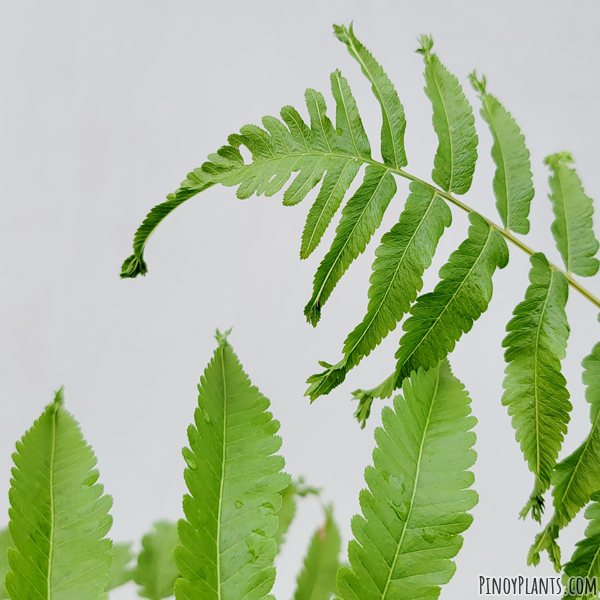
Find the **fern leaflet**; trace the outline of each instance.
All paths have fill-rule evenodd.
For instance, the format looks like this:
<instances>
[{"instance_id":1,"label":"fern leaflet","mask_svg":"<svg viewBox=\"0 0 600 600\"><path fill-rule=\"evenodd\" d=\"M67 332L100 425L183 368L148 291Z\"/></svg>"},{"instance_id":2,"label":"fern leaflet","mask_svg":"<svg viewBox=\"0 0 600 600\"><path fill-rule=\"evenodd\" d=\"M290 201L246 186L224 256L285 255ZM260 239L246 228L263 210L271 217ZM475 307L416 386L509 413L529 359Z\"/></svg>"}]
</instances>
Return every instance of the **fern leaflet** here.
<instances>
[{"instance_id":1,"label":"fern leaflet","mask_svg":"<svg viewBox=\"0 0 600 600\"><path fill-rule=\"evenodd\" d=\"M103 494L103 487L97 483L98 475L94 453L84 440L77 421L63 408L62 388L40 417L17 444L17 450L13 455L14 463L10 492L9 526L14 547L9 549L8 557L10 570L6 577L6 587L12 600L29 600L36 598L70 600L105 600L111 562L111 541L104 537L111 527L112 519L108 513L112 503L111 497Z\"/></svg>"},{"instance_id":2,"label":"fern leaflet","mask_svg":"<svg viewBox=\"0 0 600 600\"><path fill-rule=\"evenodd\" d=\"M275 573L272 565L276 552L277 512L282 504L281 492L290 484L289 476L281 472L284 462L282 457L274 454L280 448L281 439L275 435L280 425L267 410L270 403L250 382L224 335L218 334L219 345L198 386L199 395L193 423L188 430L189 448L183 449L186 462L185 479L189 492L184 498L185 519L179 522L180 545L175 552L175 559L181 575L175 586L176 600L256 600L266 598L274 582Z\"/></svg>"},{"instance_id":3,"label":"fern leaflet","mask_svg":"<svg viewBox=\"0 0 600 600\"><path fill-rule=\"evenodd\" d=\"M394 397L394 410L385 406L382 413L383 428L377 429L375 435L377 446L373 453L374 466L365 469L365 479L369 489L361 491L360 500L363 516L355 516L352 521L352 530L355 537L348 547L350 568L342 567L338 574L338 595L343 600L413 600L417 598L437 598L440 585L448 582L456 570L452 559L462 547L461 533L469 527L473 517L468 513L477 503L477 493L470 488L475 477L467 469L474 464L476 455L472 448L476 435L471 431L476 419L470 415L470 400L462 385L451 373L447 361L427 371L421 369L403 382L404 397Z\"/></svg>"},{"instance_id":4,"label":"fern leaflet","mask_svg":"<svg viewBox=\"0 0 600 600\"><path fill-rule=\"evenodd\" d=\"M593 208L592 199L585 195L581 182L575 170L567 165L574 161L569 153L559 153L546 157L544 162L549 166L552 172L549 181L551 191L550 198L555 216L551 229L558 249L563 259L567 272L587 277L595 275L598 271L600 263L595 257L599 247L599 243L595 237L592 227L592 220Z\"/></svg>"},{"instance_id":5,"label":"fern leaflet","mask_svg":"<svg viewBox=\"0 0 600 600\"><path fill-rule=\"evenodd\" d=\"M8 560L8 549L14 546L8 528L5 529L0 531L0 600L8 600L9 598L5 585L5 578L9 569Z\"/></svg>"},{"instance_id":6,"label":"fern leaflet","mask_svg":"<svg viewBox=\"0 0 600 600\"><path fill-rule=\"evenodd\" d=\"M504 108L496 98L486 91L486 78L477 79L475 72L469 76L474 89L478 91L482 105L480 114L489 126L493 141L491 154L496 167L493 183L493 188L496 199L496 206L505 228L520 234L528 234L530 227L528 217L534 193L528 150L525 144L525 139L510 113Z\"/></svg>"},{"instance_id":7,"label":"fern leaflet","mask_svg":"<svg viewBox=\"0 0 600 600\"><path fill-rule=\"evenodd\" d=\"M600 342L583 361L583 382L587 385L585 397L590 404L591 429L585 441L570 455L557 464L552 475L554 514L542 533L538 535L530 553L530 560L536 564L539 562L539 554L542 549L550 549L551 558L557 555L554 546L559 533L589 501L591 495L600 489L600 463L597 459L600 455Z\"/></svg>"},{"instance_id":8,"label":"fern leaflet","mask_svg":"<svg viewBox=\"0 0 600 600\"><path fill-rule=\"evenodd\" d=\"M340 534L334 521L331 508L326 508L326 521L314 534L301 572L297 581L297 587L293 600L329 600L336 591L336 576L339 566Z\"/></svg>"},{"instance_id":9,"label":"fern leaflet","mask_svg":"<svg viewBox=\"0 0 600 600\"><path fill-rule=\"evenodd\" d=\"M133 555L130 543L113 544L112 550L113 560L109 574L109 581L107 587L108 591L121 586L133 579L134 571L130 564L133 559Z\"/></svg>"},{"instance_id":10,"label":"fern leaflet","mask_svg":"<svg viewBox=\"0 0 600 600\"><path fill-rule=\"evenodd\" d=\"M460 194L466 193L471 185L477 159L477 145L478 141L472 109L456 77L448 72L436 55L431 53L434 41L428 36L420 36L421 48L417 51L424 56L426 85L425 91L433 106L433 125L440 142L434 160L433 181L445 191Z\"/></svg>"},{"instance_id":11,"label":"fern leaflet","mask_svg":"<svg viewBox=\"0 0 600 600\"><path fill-rule=\"evenodd\" d=\"M575 551L570 561L565 565L564 570L563 584L567 587L563 600L582 600L582 595L571 595L569 592L568 579L577 577L600 580L600 493L593 493L591 498L593 501L585 512L585 517L589 522L585 532L585 538L577 543Z\"/></svg>"},{"instance_id":12,"label":"fern leaflet","mask_svg":"<svg viewBox=\"0 0 600 600\"><path fill-rule=\"evenodd\" d=\"M139 554L134 576L134 581L143 588L137 592L140 596L154 600L161 600L172 596L176 579L179 577L179 572L175 563L174 554L175 549L179 544L177 525L167 521L160 521L153 524L153 530L142 538L142 550Z\"/></svg>"},{"instance_id":13,"label":"fern leaflet","mask_svg":"<svg viewBox=\"0 0 600 600\"><path fill-rule=\"evenodd\" d=\"M343 381L347 372L356 365L375 348L388 333L394 330L422 288L422 274L430 265L439 240L445 228L451 225L451 213L446 203L430 188L418 182L411 182L410 193L398 223L382 237L381 244L377 249L370 282L368 311L362 322L348 335L344 344L344 358L335 365L329 366L325 372L310 377L307 382L311 384L306 393L313 400L329 392Z\"/></svg>"},{"instance_id":14,"label":"fern leaflet","mask_svg":"<svg viewBox=\"0 0 600 600\"><path fill-rule=\"evenodd\" d=\"M534 489L528 502L521 513L524 518L531 509L533 518L539 522L543 508L543 494L550 487L552 473L567 427L571 406L565 380L561 373L561 360L565 357L569 328L565 311L568 294L567 280L562 274L550 268L544 254L538 253L531 257L530 283L523 301L517 305L507 327L508 334L503 342L507 367L503 386L505 390L502 400L508 411L525 459L536 478Z\"/></svg>"},{"instance_id":15,"label":"fern leaflet","mask_svg":"<svg viewBox=\"0 0 600 600\"><path fill-rule=\"evenodd\" d=\"M359 64L364 74L371 83L373 92L380 104L382 112L381 151L384 163L394 168L398 169L407 165L407 161L404 146L404 137L406 125L404 110L393 85L381 67L370 53L354 35L352 24L348 29L344 26L334 25L334 32L337 38L346 45L350 54Z\"/></svg>"}]
</instances>

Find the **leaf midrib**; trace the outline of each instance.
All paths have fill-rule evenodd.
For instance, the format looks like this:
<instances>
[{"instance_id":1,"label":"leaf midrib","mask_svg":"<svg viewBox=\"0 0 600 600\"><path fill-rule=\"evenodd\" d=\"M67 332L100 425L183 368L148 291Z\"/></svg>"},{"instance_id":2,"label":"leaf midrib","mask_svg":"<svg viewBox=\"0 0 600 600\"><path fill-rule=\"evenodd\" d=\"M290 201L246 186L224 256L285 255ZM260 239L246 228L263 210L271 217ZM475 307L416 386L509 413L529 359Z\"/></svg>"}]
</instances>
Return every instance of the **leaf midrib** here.
<instances>
[{"instance_id":1,"label":"leaf midrib","mask_svg":"<svg viewBox=\"0 0 600 600\"><path fill-rule=\"evenodd\" d=\"M52 594L52 588L51 583L53 567L55 528L55 509L54 476L54 469L56 446L56 431L58 406L54 406L53 411L51 425L51 442L50 465L49 483L50 499L50 540L48 560L47 591L47 599L51 600Z\"/></svg>"},{"instance_id":2,"label":"leaf midrib","mask_svg":"<svg viewBox=\"0 0 600 600\"><path fill-rule=\"evenodd\" d=\"M418 481L420 474L423 451L434 406L437 396L440 378L440 374L438 369L435 388L427 419L425 423L417 461L417 469L415 474L413 491L409 508L402 533L399 541L397 547L393 562L390 568L387 581L381 596L381 600L385 600L395 567L400 554L401 549L405 534L408 529L408 525L412 512L414 501L418 487Z\"/></svg>"},{"instance_id":3,"label":"leaf midrib","mask_svg":"<svg viewBox=\"0 0 600 600\"><path fill-rule=\"evenodd\" d=\"M217 550L216 562L217 572L217 590L218 600L222 600L221 563L221 536L222 514L224 489L226 458L227 424L227 389L225 367L224 344L219 349L221 356L221 367L223 386L223 432L222 455L222 464L217 523L216 548Z\"/></svg>"}]
</instances>

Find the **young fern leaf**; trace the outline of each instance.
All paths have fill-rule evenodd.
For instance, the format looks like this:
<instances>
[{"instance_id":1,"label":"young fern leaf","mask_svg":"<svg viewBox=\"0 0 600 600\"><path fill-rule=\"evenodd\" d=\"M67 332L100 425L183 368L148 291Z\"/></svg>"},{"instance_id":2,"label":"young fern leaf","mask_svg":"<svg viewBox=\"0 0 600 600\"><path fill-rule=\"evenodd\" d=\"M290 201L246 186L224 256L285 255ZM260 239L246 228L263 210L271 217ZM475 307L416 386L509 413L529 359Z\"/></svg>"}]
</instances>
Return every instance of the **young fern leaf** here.
<instances>
[{"instance_id":1,"label":"young fern leaf","mask_svg":"<svg viewBox=\"0 0 600 600\"><path fill-rule=\"evenodd\" d=\"M281 507L276 514L278 518L278 528L275 537L278 547L279 552L285 540L285 536L295 516L296 510L296 501L297 497L303 497L310 494L319 495L319 490L304 485L304 481L301 477L299 480L293 482L281 492L282 498L282 503Z\"/></svg>"},{"instance_id":2,"label":"young fern leaf","mask_svg":"<svg viewBox=\"0 0 600 600\"><path fill-rule=\"evenodd\" d=\"M113 560L109 574L109 581L107 587L108 591L121 586L133 579L134 573L134 569L130 565L134 556L132 552L130 543L113 544L112 550Z\"/></svg>"},{"instance_id":3,"label":"young fern leaf","mask_svg":"<svg viewBox=\"0 0 600 600\"><path fill-rule=\"evenodd\" d=\"M9 569L8 560L8 549L14 546L8 528L0 531L0 600L8 600L9 598L5 585L5 578Z\"/></svg>"},{"instance_id":4,"label":"young fern leaf","mask_svg":"<svg viewBox=\"0 0 600 600\"><path fill-rule=\"evenodd\" d=\"M585 538L577 543L575 551L571 559L564 567L563 585L567 588L562 600L581 600L582 595L571 595L569 592L568 580L575 577L586 578L591 581L595 578L600 581L600 493L596 492L590 498L594 501L588 507L585 512L585 517L589 522L585 532Z\"/></svg>"},{"instance_id":5,"label":"young fern leaf","mask_svg":"<svg viewBox=\"0 0 600 600\"><path fill-rule=\"evenodd\" d=\"M297 580L297 587L293 600L329 600L336 591L336 577L339 566L339 557L341 541L339 531L333 519L331 506L326 511L326 521L314 534L301 572Z\"/></svg>"},{"instance_id":6,"label":"young fern leaf","mask_svg":"<svg viewBox=\"0 0 600 600\"><path fill-rule=\"evenodd\" d=\"M303 311L309 321L314 327L318 323L321 313L321 308L331 294L335 286L355 258L364 251L374 232L380 225L385 211L397 188L394 177L388 170L375 165L369 165L366 169L364 181L342 211L342 216L331 248L319 266L314 278L313 295Z\"/></svg>"},{"instance_id":7,"label":"young fern leaf","mask_svg":"<svg viewBox=\"0 0 600 600\"><path fill-rule=\"evenodd\" d=\"M537 536L530 552L530 561L538 565L541 550L548 549L551 559L560 554L555 549L558 534L589 501L591 495L600 489L600 423L600 342L583 361L583 382L587 386L585 396L590 405L590 413L591 429L585 441L570 455L557 464L552 475L554 512L552 518L541 533ZM559 562L556 567L560 567Z\"/></svg>"},{"instance_id":8,"label":"young fern leaf","mask_svg":"<svg viewBox=\"0 0 600 600\"><path fill-rule=\"evenodd\" d=\"M9 549L8 558L10 570L6 577L6 587L12 600L31 600L35 598L50 600L105 600L111 562L111 541L104 537L111 527L112 519L108 513L112 503L111 497L103 494L103 486L97 483L96 457L83 438L78 423L63 407L62 388L40 417L17 444L17 450L13 455L14 463L10 492L9 526L14 547Z\"/></svg>"},{"instance_id":9,"label":"young fern leaf","mask_svg":"<svg viewBox=\"0 0 600 600\"><path fill-rule=\"evenodd\" d=\"M528 217L534 193L529 157L530 156L520 129L509 112L502 106L496 98L487 92L485 78L478 79L475 73L471 73L470 79L474 88L479 94L482 105L480 113L484 120L489 126L493 141L491 153L496 169L493 181L493 189L496 200L496 206L505 228L520 234L528 234L530 227Z\"/></svg>"},{"instance_id":10,"label":"young fern leaf","mask_svg":"<svg viewBox=\"0 0 600 600\"><path fill-rule=\"evenodd\" d=\"M278 548L275 536L278 526L276 514L282 503L281 493L290 483L290 477L281 471L284 465L283 457L273 454L280 449L281 439L276 435L279 425L268 411L269 401L253 387L224 335L218 334L219 345L198 386L199 395L193 423L188 430L189 448L183 449L186 462L185 479L189 494L185 496L183 505L185 518L179 522L179 537L182 545L175 550L175 559L181 575L175 586L176 600L257 600L267 598L275 579L273 561Z\"/></svg>"},{"instance_id":11,"label":"young fern leaf","mask_svg":"<svg viewBox=\"0 0 600 600\"><path fill-rule=\"evenodd\" d=\"M346 45L350 54L360 65L363 73L371 83L373 92L380 104L382 112L381 151L384 163L394 168L399 169L407 165L407 160L404 147L404 138L406 123L403 106L393 85L381 67L370 53L355 36L352 24L348 27L334 25L334 32L337 38Z\"/></svg>"},{"instance_id":12,"label":"young fern leaf","mask_svg":"<svg viewBox=\"0 0 600 600\"><path fill-rule=\"evenodd\" d=\"M568 284L563 274L550 268L547 260L543 254L537 253L531 257L530 283L523 301L517 305L507 326L508 333L503 342L507 366L503 386L505 390L502 400L508 411L525 459L535 476L535 486L530 498L521 513L524 518L531 509L534 520L540 522L543 509L543 494L550 486L552 474L568 423L571 407L565 379L561 373L561 360L565 357L569 328L565 311L568 294Z\"/></svg>"},{"instance_id":13,"label":"young fern leaf","mask_svg":"<svg viewBox=\"0 0 600 600\"><path fill-rule=\"evenodd\" d=\"M549 166L552 172L549 181L551 191L550 198L555 216L551 229L558 249L563 259L567 272L586 277L595 275L598 271L600 264L598 259L594 258L599 248L599 243L595 237L592 226L593 203L591 198L585 195L581 182L575 170L567 165L574 161L569 153L559 153L546 157L544 162Z\"/></svg>"},{"instance_id":14,"label":"young fern leaf","mask_svg":"<svg viewBox=\"0 0 600 600\"><path fill-rule=\"evenodd\" d=\"M343 381L347 372L356 365L376 347L387 334L395 329L414 301L423 284L422 275L430 265L439 240L445 228L451 225L451 213L446 203L430 188L418 182L411 182L410 193L398 223L382 237L381 244L377 249L370 282L368 311L362 322L348 335L344 343L344 356L342 360L322 373L311 376L307 382L311 384L306 393L313 401L318 397L328 393Z\"/></svg>"},{"instance_id":15,"label":"young fern leaf","mask_svg":"<svg viewBox=\"0 0 600 600\"><path fill-rule=\"evenodd\" d=\"M394 410L386 406L382 413L382 428L377 429L375 435L377 446L373 453L374 466L365 469L365 479L369 489L359 493L363 516L356 515L351 522L355 538L348 547L350 567L341 567L337 580L339 598L343 600L410 600L439 597L439 586L451 580L455 570L453 559L463 545L461 534L471 525L472 517L468 513L478 502L477 493L470 488L475 478L468 469L475 463L475 434L471 431L476 421L470 414L470 399L463 386L451 373L447 360L428 371L421 369L403 382L404 397L394 397Z\"/></svg>"},{"instance_id":16,"label":"young fern leaf","mask_svg":"<svg viewBox=\"0 0 600 600\"><path fill-rule=\"evenodd\" d=\"M448 72L436 55L431 53L433 42L430 36L420 36L421 48L416 51L424 56L426 85L425 91L433 106L433 125L439 140L439 145L435 156L432 180L445 191L460 195L465 193L470 189L477 159L477 147L478 141L472 109L456 77Z\"/></svg>"},{"instance_id":17,"label":"young fern leaf","mask_svg":"<svg viewBox=\"0 0 600 600\"><path fill-rule=\"evenodd\" d=\"M179 572L175 563L174 554L175 549L179 544L177 525L167 521L160 521L153 524L153 530L142 538L142 550L139 555L134 575L135 582L143 588L138 591L139 596L153 600L160 600L173 596L175 581L179 576Z\"/></svg>"}]
</instances>

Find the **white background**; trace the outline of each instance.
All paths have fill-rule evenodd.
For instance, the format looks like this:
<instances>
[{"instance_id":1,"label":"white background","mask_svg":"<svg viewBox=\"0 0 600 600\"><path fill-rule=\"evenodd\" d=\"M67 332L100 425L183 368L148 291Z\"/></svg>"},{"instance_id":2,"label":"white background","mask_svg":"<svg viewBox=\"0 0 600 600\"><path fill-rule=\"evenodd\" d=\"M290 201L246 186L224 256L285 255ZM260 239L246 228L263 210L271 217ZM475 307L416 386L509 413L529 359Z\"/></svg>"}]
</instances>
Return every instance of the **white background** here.
<instances>
[{"instance_id":1,"label":"white background","mask_svg":"<svg viewBox=\"0 0 600 600\"><path fill-rule=\"evenodd\" d=\"M355 22L355 33L384 65L404 103L408 123L406 141L410 172L428 179L436 146L429 102L423 94L422 59L414 53L419 33L432 33L441 60L459 77L475 107L478 100L465 79L473 67L488 77L489 89L510 109L527 136L537 193L532 206L533 228L526 242L559 261L549 230L551 218L543 156L561 150L571 150L589 196L599 198L598 155L600 78L598 74L600 5L592 1L332 1L134 2L130 0L31 2L0 2L0 180L2 215L0 223L0 485L0 526L5 520L13 445L52 398L52 391L65 384L67 407L74 412L99 459L101 479L114 498L114 540L138 540L154 519L180 517L183 490L181 449L196 400L196 383L215 346L214 329L235 326L230 340L255 384L271 399L273 412L280 421L288 472L323 488L324 499L333 502L346 544L365 465L369 464L380 405L363 432L352 418L351 390L376 384L392 369L399 328L334 392L311 405L303 395L306 377L318 369L317 359L338 362L344 337L364 315L368 280L376 239L353 265L325 307L317 330L305 323L302 310L311 293L312 276L334 233L333 226L313 258L298 260L299 241L310 198L294 209L281 207L281 195L237 201L233 189L210 189L175 211L153 236L147 251L148 277L122 281L118 276L122 260L131 254L132 235L146 213L235 131L291 103L304 114L303 93L308 86L325 92L333 116L328 76L338 66L352 86L376 155L380 124L379 108L358 67L332 34L331 24ZM504 365L501 346L505 325L527 286L528 258L511 247L511 264L494 278L496 293L490 308L450 356L455 373L469 389L478 423L476 486L481 498L457 562L457 573L440 597L457 600L476 596L478 576L553 575L546 557L538 569L526 568L526 553L539 527L516 518L533 485L500 398ZM578 366L600 336L595 309L573 290L567 306L572 330L564 370L575 407L563 455L575 449L590 426ZM307 539L321 518L317 501L306 500L278 565L277 598L290 598ZM473 187L465 201L496 220L491 187L490 135L478 116L480 158ZM438 268L466 235L467 217L453 210L454 226L444 237L424 289L435 286ZM378 237L396 222L407 193L407 181L400 181ZM581 517L562 539L565 559L584 531ZM134 584L113 593L114 600L135 598ZM598 294L600 286L595 279L585 283Z\"/></svg>"}]
</instances>

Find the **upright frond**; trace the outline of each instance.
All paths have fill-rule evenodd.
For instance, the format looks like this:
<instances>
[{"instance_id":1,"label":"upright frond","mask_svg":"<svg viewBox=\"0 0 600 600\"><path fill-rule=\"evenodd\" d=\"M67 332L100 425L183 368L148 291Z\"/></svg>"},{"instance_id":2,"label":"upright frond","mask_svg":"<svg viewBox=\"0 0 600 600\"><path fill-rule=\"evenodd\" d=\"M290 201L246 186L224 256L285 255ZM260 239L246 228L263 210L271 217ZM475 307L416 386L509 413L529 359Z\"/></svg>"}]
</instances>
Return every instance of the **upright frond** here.
<instances>
[{"instance_id":1,"label":"upright frond","mask_svg":"<svg viewBox=\"0 0 600 600\"><path fill-rule=\"evenodd\" d=\"M433 123L439 142L435 157L432 178L443 190L457 194L465 194L471 186L477 158L477 147L478 141L472 109L456 77L450 73L435 54L431 53L434 41L428 36L420 36L421 48L417 51L423 55L425 63L425 91L433 106Z\"/></svg>"},{"instance_id":2,"label":"upright frond","mask_svg":"<svg viewBox=\"0 0 600 600\"><path fill-rule=\"evenodd\" d=\"M341 600L412 600L438 597L441 585L447 583L455 572L454 558L462 546L462 534L470 525L473 517L468 513L478 502L477 493L470 488L474 480L473 473L467 470L475 463L475 434L471 431L476 419L470 415L470 399L463 386L451 373L447 361L439 365L427 371L421 369L403 382L403 396L395 396L393 409L385 407L382 413L382 428L377 429L375 435L377 446L373 453L373 467L366 467L365 477L368 488L360 493L362 516L356 515L352 520L352 530L355 537L348 547L350 567L340 569L338 576L338 595Z\"/></svg>"},{"instance_id":3,"label":"upright frond","mask_svg":"<svg viewBox=\"0 0 600 600\"><path fill-rule=\"evenodd\" d=\"M538 253L531 257L530 283L523 301L517 305L507 326L508 333L503 342L507 366L502 400L512 418L512 424L525 459L536 478L533 492L521 515L525 517L531 509L534 519L540 522L543 506L543 494L550 487L551 477L567 426L571 407L565 379L561 373L561 360L565 357L569 328L565 311L568 294L568 284L563 274L550 267L544 254Z\"/></svg>"},{"instance_id":4,"label":"upright frond","mask_svg":"<svg viewBox=\"0 0 600 600\"><path fill-rule=\"evenodd\" d=\"M363 320L348 336L344 344L344 356L342 360L322 373L311 376L308 381L311 385L306 393L313 400L329 392L342 382L347 372L356 365L376 347L387 334L395 328L416 298L423 285L422 275L430 265L439 240L445 228L451 225L451 213L446 203L432 189L417 182L411 182L410 193L398 223L382 237L381 243L377 250L370 281L368 310Z\"/></svg>"},{"instance_id":5,"label":"upright frond","mask_svg":"<svg viewBox=\"0 0 600 600\"><path fill-rule=\"evenodd\" d=\"M322 307L331 294L334 288L354 259L364 251L374 232L380 225L385 211L397 188L394 177L388 170L378 166L370 165L366 170L364 181L343 209L341 219L336 231L336 235L330 249L319 266L314 278L313 294L304 311L308 321L315 326L319 320Z\"/></svg>"},{"instance_id":6,"label":"upright frond","mask_svg":"<svg viewBox=\"0 0 600 600\"><path fill-rule=\"evenodd\" d=\"M478 91L482 105L480 114L489 126L493 141L491 153L496 169L493 181L493 188L496 200L496 206L505 228L520 234L528 234L530 227L529 219L530 205L534 195L534 191L530 167L529 152L525 144L525 139L512 116L495 97L487 92L485 78L478 79L474 72L469 76L474 89Z\"/></svg>"},{"instance_id":7,"label":"upright frond","mask_svg":"<svg viewBox=\"0 0 600 600\"><path fill-rule=\"evenodd\" d=\"M593 205L592 199L585 194L580 180L574 168L567 166L574 161L569 153L559 153L546 157L544 162L549 166L552 172L549 182L551 192L549 196L555 216L551 229L558 249L563 259L567 272L586 277L595 275L598 271L600 263L595 257L599 247L599 243L594 234L592 225Z\"/></svg>"},{"instance_id":8,"label":"upright frond","mask_svg":"<svg viewBox=\"0 0 600 600\"><path fill-rule=\"evenodd\" d=\"M566 590L563 600L581 600L582 596L577 593L577 587L572 588L568 585L570 579L581 578L585 581L592 582L594 578L600 583L600 493L596 493L591 496L593 501L585 512L585 517L589 522L585 531L585 538L577 543L575 551L571 559L564 567L563 584ZM570 590L575 591L573 595Z\"/></svg>"},{"instance_id":9,"label":"upright frond","mask_svg":"<svg viewBox=\"0 0 600 600\"><path fill-rule=\"evenodd\" d=\"M557 464L552 475L554 514L541 534L537 536L530 555L532 562L538 563L540 550L553 548L559 533L589 501L592 494L600 489L600 342L583 361L583 382L587 386L585 396L590 406L591 429L586 439L573 453ZM550 552L551 559L557 552Z\"/></svg>"},{"instance_id":10,"label":"upright frond","mask_svg":"<svg viewBox=\"0 0 600 600\"><path fill-rule=\"evenodd\" d=\"M278 548L275 536L278 526L276 514L282 503L281 493L290 483L289 476L281 472L284 464L283 458L275 454L280 448L281 440L276 434L279 424L268 411L269 402L250 382L225 336L218 335L219 344L200 381L198 401L193 424L188 429L189 448L183 449L186 462L185 479L189 494L185 496L183 505L185 518L179 522L180 545L174 553L181 576L175 587L177 600L261 600L267 597L275 579L273 561Z\"/></svg>"},{"instance_id":11,"label":"upright frond","mask_svg":"<svg viewBox=\"0 0 600 600\"><path fill-rule=\"evenodd\" d=\"M398 169L407 165L407 161L404 146L404 138L406 123L403 106L393 85L384 71L371 54L354 35L352 25L348 28L341 26L334 25L334 32L337 38L346 45L350 54L357 60L364 74L372 85L373 92L380 104L382 113L381 150L384 163L394 168Z\"/></svg>"},{"instance_id":12,"label":"upright frond","mask_svg":"<svg viewBox=\"0 0 600 600\"><path fill-rule=\"evenodd\" d=\"M112 519L108 513L112 503L111 497L103 494L103 486L97 483L96 458L91 448L84 440L78 422L63 408L62 389L40 417L17 444L10 490L9 526L14 547L9 549L8 558L10 570L6 577L6 587L12 600L31 600L39 597L48 600L105 600L111 562L111 541L105 538L112 524Z\"/></svg>"},{"instance_id":13,"label":"upright frond","mask_svg":"<svg viewBox=\"0 0 600 600\"><path fill-rule=\"evenodd\" d=\"M331 506L326 511L326 521L313 535L302 570L297 580L297 587L293 600L329 600L336 591L336 577L339 566L339 556L341 541L339 531L334 521Z\"/></svg>"},{"instance_id":14,"label":"upright frond","mask_svg":"<svg viewBox=\"0 0 600 600\"><path fill-rule=\"evenodd\" d=\"M131 543L118 543L113 545L112 550L113 559L109 574L109 581L107 587L108 591L121 586L133 579L134 574L134 570L131 564L134 557L131 547Z\"/></svg>"},{"instance_id":15,"label":"upright frond","mask_svg":"<svg viewBox=\"0 0 600 600\"><path fill-rule=\"evenodd\" d=\"M171 597L174 592L175 581L179 576L179 572L175 563L174 554L175 549L179 544L177 525L167 521L160 521L153 524L153 529L142 538L142 550L138 556L137 565L134 575L134 580L142 588L137 592L140 596L154 600L160 600Z\"/></svg>"}]
</instances>

